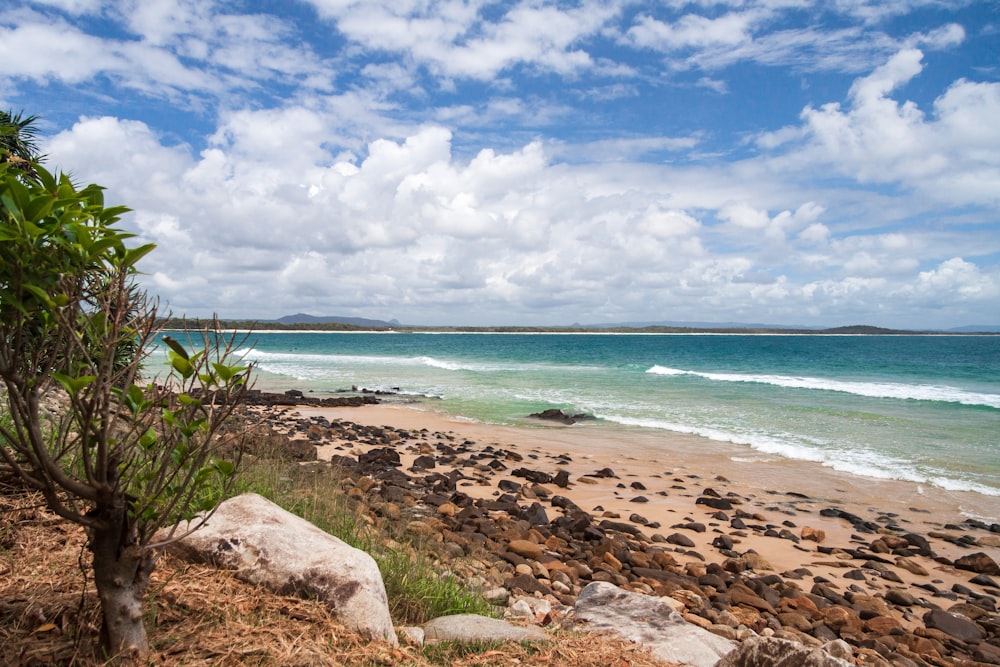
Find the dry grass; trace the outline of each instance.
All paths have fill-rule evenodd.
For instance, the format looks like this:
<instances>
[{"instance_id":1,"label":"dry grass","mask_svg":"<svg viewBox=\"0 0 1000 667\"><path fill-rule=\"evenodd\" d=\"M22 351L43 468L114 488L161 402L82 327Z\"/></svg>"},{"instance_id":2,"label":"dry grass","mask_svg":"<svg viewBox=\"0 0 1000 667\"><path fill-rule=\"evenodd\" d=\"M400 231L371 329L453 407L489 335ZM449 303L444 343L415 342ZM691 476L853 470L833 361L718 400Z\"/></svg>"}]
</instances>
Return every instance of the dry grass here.
<instances>
[{"instance_id":1,"label":"dry grass","mask_svg":"<svg viewBox=\"0 0 1000 667\"><path fill-rule=\"evenodd\" d=\"M236 580L231 574L200 565L191 565L166 556L157 564L147 601L147 626L153 651L149 665L249 665L272 666L329 665L428 665L473 666L550 665L570 667L644 667L661 664L634 645L610 638L557 633L551 643L535 646L511 644L399 646L365 640L338 623L325 606L316 601L280 596ZM89 578L89 558L82 530L62 522L43 509L37 496L0 488L0 665L105 665L95 648L98 642L99 612L93 583Z\"/></svg>"}]
</instances>

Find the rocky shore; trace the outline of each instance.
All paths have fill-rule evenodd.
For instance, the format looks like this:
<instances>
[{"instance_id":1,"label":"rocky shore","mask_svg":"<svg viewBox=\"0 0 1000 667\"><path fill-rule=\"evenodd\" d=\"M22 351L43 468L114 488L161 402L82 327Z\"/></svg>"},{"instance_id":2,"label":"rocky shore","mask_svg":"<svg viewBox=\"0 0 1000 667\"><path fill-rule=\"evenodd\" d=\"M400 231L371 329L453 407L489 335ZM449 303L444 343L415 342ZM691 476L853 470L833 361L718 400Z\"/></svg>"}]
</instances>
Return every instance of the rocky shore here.
<instances>
[{"instance_id":1,"label":"rocky shore","mask_svg":"<svg viewBox=\"0 0 1000 667\"><path fill-rule=\"evenodd\" d=\"M571 619L578 594L591 582L603 582L668 601L690 623L738 643L761 637L776 637L814 648L838 639L847 644L854 664L899 666L1000 664L1000 565L1000 525L972 519L947 522L917 506L900 511L858 506L794 491L758 491L724 477L643 461L557 450L538 442L507 442L475 432L437 416L378 406L345 408L296 402L296 406L263 400L267 425L305 465L331 465L331 474L342 474L348 493L378 520L402 521L410 532L437 544L443 559L470 585L479 587L511 616L542 625L559 625Z\"/></svg>"}]
</instances>

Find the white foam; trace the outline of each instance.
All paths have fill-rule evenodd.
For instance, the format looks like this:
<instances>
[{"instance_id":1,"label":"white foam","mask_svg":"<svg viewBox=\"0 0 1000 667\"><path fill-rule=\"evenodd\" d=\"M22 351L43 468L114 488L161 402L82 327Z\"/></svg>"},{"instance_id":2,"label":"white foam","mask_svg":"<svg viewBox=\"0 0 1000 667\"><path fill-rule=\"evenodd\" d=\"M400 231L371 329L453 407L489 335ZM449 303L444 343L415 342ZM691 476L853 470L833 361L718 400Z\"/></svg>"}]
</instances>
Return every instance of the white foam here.
<instances>
[{"instance_id":1,"label":"white foam","mask_svg":"<svg viewBox=\"0 0 1000 667\"><path fill-rule=\"evenodd\" d=\"M863 477L924 483L952 491L969 491L992 496L1000 496L1000 489L944 475L939 471L930 474L919 471L903 460L887 457L868 450L818 449L769 435L745 433L741 434L714 428L684 424L655 419L626 417L617 415L597 414L598 418L624 425L666 430L708 438L714 441L747 446L763 454L774 455L789 459L812 461L839 471ZM754 459L744 457L738 460L754 461Z\"/></svg>"},{"instance_id":2,"label":"white foam","mask_svg":"<svg viewBox=\"0 0 1000 667\"><path fill-rule=\"evenodd\" d=\"M1000 409L1000 395L968 391L960 388L945 385L909 384L837 380L827 378L803 377L760 374L711 373L657 366L650 367L646 372L651 374L669 376L679 376L688 375L721 382L756 383L790 388L840 392L875 398L948 402L970 405L979 405Z\"/></svg>"}]
</instances>

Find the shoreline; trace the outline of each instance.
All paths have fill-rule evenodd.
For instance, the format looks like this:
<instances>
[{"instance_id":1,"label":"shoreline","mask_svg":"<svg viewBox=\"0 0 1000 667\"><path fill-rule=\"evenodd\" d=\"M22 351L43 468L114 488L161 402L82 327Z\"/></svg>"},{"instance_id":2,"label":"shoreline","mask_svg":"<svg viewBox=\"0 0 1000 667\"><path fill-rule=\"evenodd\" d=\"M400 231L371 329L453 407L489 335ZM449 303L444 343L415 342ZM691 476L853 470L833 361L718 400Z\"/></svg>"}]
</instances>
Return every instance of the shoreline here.
<instances>
[{"instance_id":1,"label":"shoreline","mask_svg":"<svg viewBox=\"0 0 1000 667\"><path fill-rule=\"evenodd\" d=\"M667 451L652 449L649 440L662 443L663 435L656 434L626 442L609 440L604 430L558 424L529 427L491 425L456 418L417 404L382 403L357 407L297 407L294 411L306 419L321 419L414 432L447 434L457 442L474 443L474 447L516 452L524 457L522 465L550 474L565 468L573 481L568 488L552 489L599 518L627 519L635 514L664 531L681 523L708 522L712 530L690 536L700 557L716 551L711 542L724 531L724 524L711 524L712 510L695 506L706 488L725 497L740 499L741 508L772 527L792 524L796 537L804 526L826 533L825 544L846 545L863 541L852 524L839 517L821 516L821 510L837 509L870 521L896 522L908 532L945 535L968 518L947 491L919 492L915 483L892 480L870 480L805 461L778 458L749 464L733 460L723 452L698 452L704 438L671 433L670 442L684 446ZM751 534L743 537L742 548L760 552L778 570L793 570L818 554L807 555L801 540L761 538ZM484 501L501 496L500 479L512 479L509 473L485 473L458 485L459 491ZM968 554L969 549L943 539L935 545L936 554L952 561ZM946 567L935 574L949 587L965 583L965 575ZM345 443L316 447L321 461L345 452ZM402 470L408 470L420 452L399 450ZM1000 537L996 546L984 546L981 550L1000 562ZM597 470L613 470L614 478L591 477ZM820 567L825 576L838 576L838 567Z\"/></svg>"},{"instance_id":2,"label":"shoreline","mask_svg":"<svg viewBox=\"0 0 1000 667\"><path fill-rule=\"evenodd\" d=\"M523 446L538 447L553 455L559 450L593 456L609 464L618 456L631 475L643 476L651 472L633 469L641 462L655 463L663 474L673 466L685 474L696 474L707 479L720 474L748 492L762 494L801 493L822 501L870 511L876 508L901 514L917 509L919 514L936 517L940 523L958 523L966 519L975 519L989 523L1000 523L1000 497L969 490L951 490L928 483L863 475L834 468L821 462L766 453L747 446L697 435L591 420L565 425L526 417L523 425L490 424L459 417L435 408L430 401L412 400L397 402L390 400L360 408L336 408L327 418L340 418L372 426L388 425L397 427L452 431L471 434L473 439L493 444L503 440Z\"/></svg>"},{"instance_id":3,"label":"shoreline","mask_svg":"<svg viewBox=\"0 0 1000 667\"><path fill-rule=\"evenodd\" d=\"M998 604L1000 591L1000 524L964 519L958 501L951 495L921 492L913 483L867 480L804 461L739 461L699 436L672 435L668 452L663 437L590 425L499 426L458 419L419 403L376 403L362 406L276 405L262 409L271 431L288 439L288 448L306 466L334 466L348 496L362 502L356 507L376 523L382 516L402 521L400 528L431 545L440 555L442 567L505 608L505 616L543 625L572 619L577 597L590 582L608 582L626 591L664 598L690 623L737 643L761 635L815 647L840 638L849 644L857 664L885 667L901 664L951 665L953 659L1000 661ZM886 661L896 655L910 662Z\"/></svg>"}]
</instances>

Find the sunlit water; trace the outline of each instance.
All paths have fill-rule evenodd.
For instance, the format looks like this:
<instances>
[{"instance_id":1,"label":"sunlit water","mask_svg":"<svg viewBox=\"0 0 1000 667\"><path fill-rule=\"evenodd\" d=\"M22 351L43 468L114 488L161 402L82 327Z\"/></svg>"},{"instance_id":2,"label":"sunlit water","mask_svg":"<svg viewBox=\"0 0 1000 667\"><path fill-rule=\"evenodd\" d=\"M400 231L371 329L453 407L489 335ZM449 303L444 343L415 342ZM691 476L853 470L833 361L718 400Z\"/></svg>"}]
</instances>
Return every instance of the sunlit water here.
<instances>
[{"instance_id":1,"label":"sunlit water","mask_svg":"<svg viewBox=\"0 0 1000 667\"><path fill-rule=\"evenodd\" d=\"M488 423L527 425L527 414L553 407L593 415L607 425L696 435L745 447L748 459L776 456L814 461L843 471L874 478L897 479L996 496L1000 495L1000 336L859 336L434 334L256 333L243 353L258 366L258 388L299 389L320 396L349 388L394 389L404 394L434 398L435 407L460 417Z\"/></svg>"}]
</instances>

